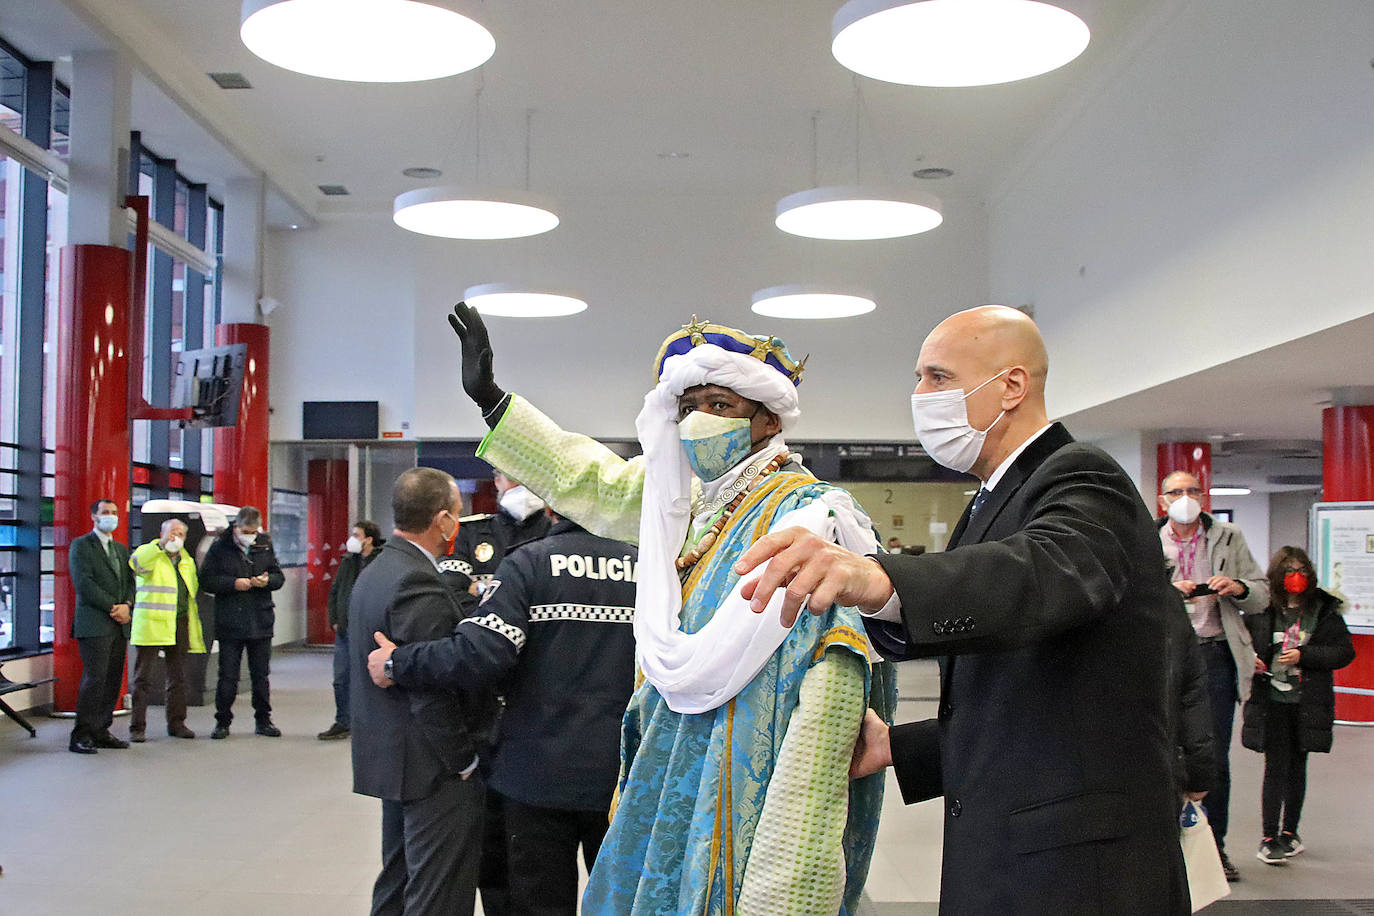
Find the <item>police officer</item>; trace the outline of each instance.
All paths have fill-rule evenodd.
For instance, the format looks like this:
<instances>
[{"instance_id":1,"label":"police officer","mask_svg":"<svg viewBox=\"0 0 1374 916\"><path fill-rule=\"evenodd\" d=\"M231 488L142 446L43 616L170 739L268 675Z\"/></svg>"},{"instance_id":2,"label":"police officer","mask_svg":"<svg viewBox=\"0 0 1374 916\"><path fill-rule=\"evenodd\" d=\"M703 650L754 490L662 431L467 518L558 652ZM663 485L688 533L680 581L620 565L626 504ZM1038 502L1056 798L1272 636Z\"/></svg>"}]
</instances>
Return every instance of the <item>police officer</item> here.
<instances>
[{"instance_id":1,"label":"police officer","mask_svg":"<svg viewBox=\"0 0 1374 916\"><path fill-rule=\"evenodd\" d=\"M512 914L575 914L577 899L577 857L579 848L589 872L606 829L612 796L618 778L620 722L633 689L634 647L632 626L638 551L628 544L594 536L572 522L555 517L547 537L510 552L486 588L479 608L459 624L451 638L395 648L381 636L368 664L374 680L385 686L462 688L505 681L507 705L490 771L489 789L504 799Z\"/></svg>"},{"instance_id":2,"label":"police officer","mask_svg":"<svg viewBox=\"0 0 1374 916\"><path fill-rule=\"evenodd\" d=\"M497 513L473 515L462 518L458 536L450 554L440 560L439 565L446 582L457 591L465 590L480 595L481 584L490 580L507 553L520 545L544 537L549 530L550 522L543 512L544 502L521 484L496 471L493 476L501 509Z\"/></svg>"}]
</instances>

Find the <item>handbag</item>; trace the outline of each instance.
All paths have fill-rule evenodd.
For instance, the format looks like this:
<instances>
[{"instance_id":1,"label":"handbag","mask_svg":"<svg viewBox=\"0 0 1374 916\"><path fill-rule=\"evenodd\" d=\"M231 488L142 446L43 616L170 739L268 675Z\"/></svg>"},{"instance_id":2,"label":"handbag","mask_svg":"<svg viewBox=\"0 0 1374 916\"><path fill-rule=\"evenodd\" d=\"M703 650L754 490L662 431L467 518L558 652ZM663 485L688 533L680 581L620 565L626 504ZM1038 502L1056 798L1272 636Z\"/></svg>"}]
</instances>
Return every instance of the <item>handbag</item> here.
<instances>
[{"instance_id":1,"label":"handbag","mask_svg":"<svg viewBox=\"0 0 1374 916\"><path fill-rule=\"evenodd\" d=\"M1186 871L1191 902L1191 911L1195 913L1231 892L1222 867L1218 850L1204 810L1196 802L1189 801L1184 805L1180 818L1181 833L1180 840Z\"/></svg>"}]
</instances>

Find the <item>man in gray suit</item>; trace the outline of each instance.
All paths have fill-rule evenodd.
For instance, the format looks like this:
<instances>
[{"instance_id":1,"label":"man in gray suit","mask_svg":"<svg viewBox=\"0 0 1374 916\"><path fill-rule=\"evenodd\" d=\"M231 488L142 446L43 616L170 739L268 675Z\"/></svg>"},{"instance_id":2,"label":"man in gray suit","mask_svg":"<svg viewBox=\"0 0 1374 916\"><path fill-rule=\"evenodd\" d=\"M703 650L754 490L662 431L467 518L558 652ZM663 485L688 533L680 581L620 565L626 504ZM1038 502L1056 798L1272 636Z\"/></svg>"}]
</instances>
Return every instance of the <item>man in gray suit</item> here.
<instances>
[{"instance_id":1,"label":"man in gray suit","mask_svg":"<svg viewBox=\"0 0 1374 916\"><path fill-rule=\"evenodd\" d=\"M112 500L100 499L91 506L93 530L73 540L69 549L69 570L76 598L72 629L82 660L82 675L78 690L75 721L68 750L81 754L96 754L98 748L126 749L129 743L112 735L109 731L122 680L135 590L127 546L113 539L119 520L118 506Z\"/></svg>"},{"instance_id":2,"label":"man in gray suit","mask_svg":"<svg viewBox=\"0 0 1374 916\"><path fill-rule=\"evenodd\" d=\"M440 577L436 559L449 554L462 513L461 495L451 475L421 466L400 475L393 491L395 534L356 580L350 602L352 752L355 793L382 798L382 869L373 887L372 914L472 916L482 835L485 782L477 768L494 720L494 705L487 696L461 691L377 687L367 674L367 656L377 645L371 634L381 632L398 645L450 636L463 615L459 603Z\"/></svg>"}]
</instances>

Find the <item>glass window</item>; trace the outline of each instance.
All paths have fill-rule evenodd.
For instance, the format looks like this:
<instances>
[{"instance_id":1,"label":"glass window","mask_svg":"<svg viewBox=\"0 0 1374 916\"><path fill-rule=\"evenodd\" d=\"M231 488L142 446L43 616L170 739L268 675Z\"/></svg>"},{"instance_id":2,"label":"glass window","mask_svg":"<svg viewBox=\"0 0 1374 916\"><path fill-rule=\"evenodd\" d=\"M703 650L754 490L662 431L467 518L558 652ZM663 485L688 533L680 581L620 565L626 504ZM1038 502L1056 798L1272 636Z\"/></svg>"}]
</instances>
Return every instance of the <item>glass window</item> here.
<instances>
[{"instance_id":1,"label":"glass window","mask_svg":"<svg viewBox=\"0 0 1374 916\"><path fill-rule=\"evenodd\" d=\"M0 44L0 123L17 133L22 133L24 103L27 69L22 62Z\"/></svg>"}]
</instances>

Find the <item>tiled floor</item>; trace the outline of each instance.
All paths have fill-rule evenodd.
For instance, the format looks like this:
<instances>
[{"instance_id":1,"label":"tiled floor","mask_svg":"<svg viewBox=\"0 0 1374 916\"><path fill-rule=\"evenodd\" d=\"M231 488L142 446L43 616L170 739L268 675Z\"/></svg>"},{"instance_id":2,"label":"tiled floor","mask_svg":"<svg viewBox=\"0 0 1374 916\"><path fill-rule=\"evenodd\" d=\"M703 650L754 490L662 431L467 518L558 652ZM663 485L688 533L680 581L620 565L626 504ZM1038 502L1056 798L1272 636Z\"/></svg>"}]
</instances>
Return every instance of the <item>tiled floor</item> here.
<instances>
[{"instance_id":1,"label":"tiled floor","mask_svg":"<svg viewBox=\"0 0 1374 916\"><path fill-rule=\"evenodd\" d=\"M348 742L320 742L313 737L332 719L329 654L297 651L274 658L273 699L280 740L252 736L250 711L240 712L241 727L226 741L208 741L213 715L208 707L193 708L189 725L202 736L194 741L171 740L152 727L148 744L86 758L65 752L69 721L40 719L35 740L7 720L0 724L0 915L49 916L248 913L257 916L367 913L370 886L378 866L379 807L377 801L351 795ZM1260 756L1236 747L1232 850L1243 876L1225 910L1245 914L1244 900L1374 898L1374 730L1341 728L1333 755L1313 755L1302 834L1309 850L1285 868L1266 867L1252 857L1258 834ZM864 916L926 916L934 913L938 892L941 823L939 806L931 802L905 809L890 784ZM931 715L936 684L933 663L912 663L902 667L901 720ZM119 719L115 733L127 732L127 719Z\"/></svg>"}]
</instances>

